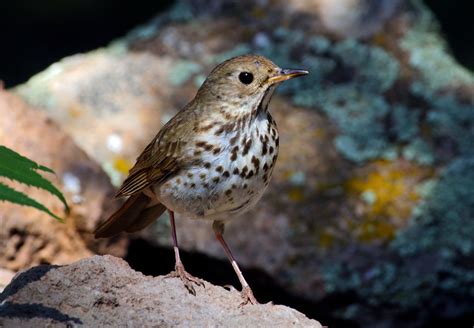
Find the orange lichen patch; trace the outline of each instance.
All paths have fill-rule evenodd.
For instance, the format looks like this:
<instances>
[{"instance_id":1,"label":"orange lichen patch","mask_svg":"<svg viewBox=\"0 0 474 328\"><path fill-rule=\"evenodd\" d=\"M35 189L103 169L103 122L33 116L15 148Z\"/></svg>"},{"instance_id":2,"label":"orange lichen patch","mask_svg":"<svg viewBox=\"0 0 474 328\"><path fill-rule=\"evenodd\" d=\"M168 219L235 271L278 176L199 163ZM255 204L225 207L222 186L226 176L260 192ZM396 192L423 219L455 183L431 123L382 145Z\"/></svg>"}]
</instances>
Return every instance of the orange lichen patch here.
<instances>
[{"instance_id":1,"label":"orange lichen patch","mask_svg":"<svg viewBox=\"0 0 474 328\"><path fill-rule=\"evenodd\" d=\"M132 168L132 164L129 160L119 157L115 159L113 165L114 169L123 174L128 174L129 170Z\"/></svg>"},{"instance_id":2,"label":"orange lichen patch","mask_svg":"<svg viewBox=\"0 0 474 328\"><path fill-rule=\"evenodd\" d=\"M359 216L351 227L360 241L369 241L377 239L387 240L393 237L398 228L405 226L407 220L411 217L412 211L420 199L416 186L423 180L433 175L434 170L403 161L392 162L384 161L375 161L346 183L345 190L349 195L354 197Z\"/></svg>"}]
</instances>

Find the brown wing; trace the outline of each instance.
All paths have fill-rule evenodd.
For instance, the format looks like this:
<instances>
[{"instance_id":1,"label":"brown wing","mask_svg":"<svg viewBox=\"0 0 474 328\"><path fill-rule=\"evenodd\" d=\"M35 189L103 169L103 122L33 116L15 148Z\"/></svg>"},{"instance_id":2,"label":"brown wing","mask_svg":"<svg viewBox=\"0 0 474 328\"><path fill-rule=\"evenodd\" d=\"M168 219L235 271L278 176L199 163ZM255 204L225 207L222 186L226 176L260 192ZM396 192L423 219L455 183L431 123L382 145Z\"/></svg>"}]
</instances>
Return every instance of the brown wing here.
<instances>
[{"instance_id":1,"label":"brown wing","mask_svg":"<svg viewBox=\"0 0 474 328\"><path fill-rule=\"evenodd\" d=\"M129 196L135 194L152 185L161 182L171 175L179 171L180 167L179 159L184 146L187 142L188 132L186 128L186 118L178 114L165 125L137 159L136 163L130 171L128 176L117 193L115 197Z\"/></svg>"}]
</instances>

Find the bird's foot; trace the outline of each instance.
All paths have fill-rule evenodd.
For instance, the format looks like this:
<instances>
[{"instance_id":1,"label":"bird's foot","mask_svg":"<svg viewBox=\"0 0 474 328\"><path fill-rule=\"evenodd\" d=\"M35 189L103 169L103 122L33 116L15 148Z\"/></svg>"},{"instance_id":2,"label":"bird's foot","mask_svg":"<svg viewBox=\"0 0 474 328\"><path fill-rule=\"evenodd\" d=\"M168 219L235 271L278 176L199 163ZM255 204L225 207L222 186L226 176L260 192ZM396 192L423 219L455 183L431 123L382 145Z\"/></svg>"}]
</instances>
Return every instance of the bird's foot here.
<instances>
[{"instance_id":1,"label":"bird's foot","mask_svg":"<svg viewBox=\"0 0 474 328\"><path fill-rule=\"evenodd\" d=\"M183 283L188 291L193 295L195 296L196 294L193 284L204 287L204 284L202 280L193 276L187 272L186 272L184 267L182 263L177 263L175 266L175 271L172 272L165 276L165 278L171 278L176 277L180 278Z\"/></svg>"},{"instance_id":2,"label":"bird's foot","mask_svg":"<svg viewBox=\"0 0 474 328\"><path fill-rule=\"evenodd\" d=\"M248 304L256 305L260 304L256 299L250 287L248 286L246 286L242 288L241 294L243 301L240 305L240 307L244 306Z\"/></svg>"}]
</instances>

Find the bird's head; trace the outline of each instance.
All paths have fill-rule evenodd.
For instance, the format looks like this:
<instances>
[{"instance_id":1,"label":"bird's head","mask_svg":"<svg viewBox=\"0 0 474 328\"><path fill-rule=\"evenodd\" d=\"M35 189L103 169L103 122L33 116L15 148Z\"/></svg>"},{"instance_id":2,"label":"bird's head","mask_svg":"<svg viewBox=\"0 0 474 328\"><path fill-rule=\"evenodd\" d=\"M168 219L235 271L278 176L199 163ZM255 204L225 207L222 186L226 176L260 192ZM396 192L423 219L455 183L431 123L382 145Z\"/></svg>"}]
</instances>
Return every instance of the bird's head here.
<instances>
[{"instance_id":1,"label":"bird's head","mask_svg":"<svg viewBox=\"0 0 474 328\"><path fill-rule=\"evenodd\" d=\"M266 58L258 55L245 55L232 58L220 64L214 68L205 81L198 92L197 98L202 98L203 101L219 104L216 108L235 114L245 114L260 108L265 110L276 86L280 83L295 77L306 75L309 72L305 70L287 69L282 69Z\"/></svg>"}]
</instances>

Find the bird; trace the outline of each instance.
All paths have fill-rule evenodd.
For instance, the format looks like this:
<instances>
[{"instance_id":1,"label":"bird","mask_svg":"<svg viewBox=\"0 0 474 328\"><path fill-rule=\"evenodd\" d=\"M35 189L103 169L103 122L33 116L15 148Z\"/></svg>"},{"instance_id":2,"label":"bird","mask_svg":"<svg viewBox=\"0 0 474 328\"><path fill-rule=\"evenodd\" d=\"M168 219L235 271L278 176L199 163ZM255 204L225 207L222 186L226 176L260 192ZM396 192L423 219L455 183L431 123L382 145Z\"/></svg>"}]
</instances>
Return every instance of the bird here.
<instances>
[{"instance_id":1,"label":"bird","mask_svg":"<svg viewBox=\"0 0 474 328\"><path fill-rule=\"evenodd\" d=\"M209 74L197 92L196 96L163 126L139 156L117 193L115 197L128 197L124 204L95 230L95 238L111 237L121 232L136 232L146 227L168 210L175 257L175 269L167 276L180 278L190 293L196 295L194 286L204 286L203 282L186 271L180 258L174 212L185 218L212 221L212 228L216 238L222 246L241 284L242 304L259 304L223 236L225 224L243 214L258 202L269 183L278 154L279 138L277 126L268 109L270 100L277 86L284 81L309 74L308 70L296 69L283 69L261 55L249 54L231 58L217 65Z\"/></svg>"}]
</instances>

